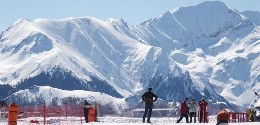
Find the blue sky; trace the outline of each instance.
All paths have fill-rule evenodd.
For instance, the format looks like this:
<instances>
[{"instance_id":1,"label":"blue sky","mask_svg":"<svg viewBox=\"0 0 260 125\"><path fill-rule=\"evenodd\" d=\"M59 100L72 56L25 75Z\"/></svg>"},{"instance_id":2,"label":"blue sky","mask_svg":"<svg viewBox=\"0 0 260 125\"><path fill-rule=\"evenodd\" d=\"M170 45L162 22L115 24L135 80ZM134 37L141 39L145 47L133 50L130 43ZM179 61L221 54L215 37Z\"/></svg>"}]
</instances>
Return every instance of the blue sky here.
<instances>
[{"instance_id":1,"label":"blue sky","mask_svg":"<svg viewBox=\"0 0 260 125\"><path fill-rule=\"evenodd\" d=\"M32 21L37 18L43 18L60 19L70 17L78 17L91 16L105 21L109 18L124 19L128 23L134 25L151 18L155 18L169 10L171 10L177 7L183 7L187 6L196 5L204 1L204 0L0 0L0 31L6 30L10 26L17 20L21 18L26 18ZM246 10L259 11L260 13L260 0L218 0L225 3L228 7L242 11ZM213 0L207 0L208 2Z\"/></svg>"}]
</instances>

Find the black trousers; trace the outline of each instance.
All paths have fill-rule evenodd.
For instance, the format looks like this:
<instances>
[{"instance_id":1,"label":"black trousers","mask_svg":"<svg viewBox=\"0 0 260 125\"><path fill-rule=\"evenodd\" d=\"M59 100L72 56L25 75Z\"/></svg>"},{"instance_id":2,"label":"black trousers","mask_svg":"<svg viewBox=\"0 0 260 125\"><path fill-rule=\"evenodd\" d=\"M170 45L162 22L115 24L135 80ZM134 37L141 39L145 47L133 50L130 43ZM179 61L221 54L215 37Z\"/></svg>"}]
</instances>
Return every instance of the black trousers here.
<instances>
[{"instance_id":1,"label":"black trousers","mask_svg":"<svg viewBox=\"0 0 260 125\"><path fill-rule=\"evenodd\" d=\"M84 109L84 112L85 122L88 123L88 119L89 111L86 109Z\"/></svg>"},{"instance_id":2,"label":"black trousers","mask_svg":"<svg viewBox=\"0 0 260 125\"><path fill-rule=\"evenodd\" d=\"M194 123L196 123L196 112L191 112L189 113L190 117L190 123L192 123L192 117L194 117Z\"/></svg>"},{"instance_id":3,"label":"black trousers","mask_svg":"<svg viewBox=\"0 0 260 125\"><path fill-rule=\"evenodd\" d=\"M200 112L200 123L206 123L206 112Z\"/></svg>"},{"instance_id":4,"label":"black trousers","mask_svg":"<svg viewBox=\"0 0 260 125\"><path fill-rule=\"evenodd\" d=\"M179 120L177 120L177 124L178 123L183 119L184 116L186 119L186 123L189 123L188 118L188 114L186 113L181 113L181 116Z\"/></svg>"},{"instance_id":5,"label":"black trousers","mask_svg":"<svg viewBox=\"0 0 260 125\"><path fill-rule=\"evenodd\" d=\"M143 116L143 122L145 122L145 119L148 112L147 121L148 122L150 122L150 118L152 113L153 103L145 103L145 110Z\"/></svg>"}]
</instances>

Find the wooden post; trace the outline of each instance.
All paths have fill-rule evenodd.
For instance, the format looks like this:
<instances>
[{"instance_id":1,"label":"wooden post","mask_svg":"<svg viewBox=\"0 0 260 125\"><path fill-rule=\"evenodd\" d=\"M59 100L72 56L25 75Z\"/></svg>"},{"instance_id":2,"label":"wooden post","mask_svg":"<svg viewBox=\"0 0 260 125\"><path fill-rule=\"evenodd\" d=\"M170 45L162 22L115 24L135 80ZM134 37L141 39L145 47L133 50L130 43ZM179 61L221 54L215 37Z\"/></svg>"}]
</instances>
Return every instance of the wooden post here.
<instances>
[{"instance_id":1,"label":"wooden post","mask_svg":"<svg viewBox=\"0 0 260 125\"><path fill-rule=\"evenodd\" d=\"M18 114L19 106L14 103L11 103L9 107L8 120L8 125L17 125Z\"/></svg>"},{"instance_id":2,"label":"wooden post","mask_svg":"<svg viewBox=\"0 0 260 125\"><path fill-rule=\"evenodd\" d=\"M67 103L65 101L65 115L67 121Z\"/></svg>"},{"instance_id":3,"label":"wooden post","mask_svg":"<svg viewBox=\"0 0 260 125\"><path fill-rule=\"evenodd\" d=\"M44 125L46 124L46 106L45 101L44 99L43 111L44 121Z\"/></svg>"}]
</instances>

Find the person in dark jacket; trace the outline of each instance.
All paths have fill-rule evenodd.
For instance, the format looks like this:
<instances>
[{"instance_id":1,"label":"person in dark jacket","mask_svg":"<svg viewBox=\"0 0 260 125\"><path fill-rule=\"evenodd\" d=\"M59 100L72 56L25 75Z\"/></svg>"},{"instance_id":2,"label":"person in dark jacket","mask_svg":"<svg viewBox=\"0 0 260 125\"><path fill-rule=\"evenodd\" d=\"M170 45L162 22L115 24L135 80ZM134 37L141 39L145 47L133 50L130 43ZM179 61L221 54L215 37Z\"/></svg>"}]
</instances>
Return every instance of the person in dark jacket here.
<instances>
[{"instance_id":1,"label":"person in dark jacket","mask_svg":"<svg viewBox=\"0 0 260 125\"><path fill-rule=\"evenodd\" d=\"M252 110L250 117L251 122L257 121L256 120L256 110Z\"/></svg>"},{"instance_id":2,"label":"person in dark jacket","mask_svg":"<svg viewBox=\"0 0 260 125\"><path fill-rule=\"evenodd\" d=\"M148 112L147 120L147 123L151 123L150 120L151 115L153 106L153 101L154 103L157 99L159 97L152 92L152 88L149 87L147 90L147 92L146 92L142 95L142 99L145 103L145 111L143 115L143 124L145 121L145 119Z\"/></svg>"},{"instance_id":3,"label":"person in dark jacket","mask_svg":"<svg viewBox=\"0 0 260 125\"><path fill-rule=\"evenodd\" d=\"M184 98L186 99L181 103L181 109L180 110L181 116L179 120L178 119L176 123L179 123L183 118L184 116L186 119L186 123L189 123L188 118L189 109L187 105L188 98Z\"/></svg>"},{"instance_id":4,"label":"person in dark jacket","mask_svg":"<svg viewBox=\"0 0 260 125\"><path fill-rule=\"evenodd\" d=\"M89 101L85 100L84 103L83 108L85 120L86 123L88 123L88 121L89 109L91 108L91 104L87 102Z\"/></svg>"},{"instance_id":5,"label":"person in dark jacket","mask_svg":"<svg viewBox=\"0 0 260 125\"><path fill-rule=\"evenodd\" d=\"M199 109L200 115L200 123L206 123L207 122L206 119L207 117L206 116L208 103L206 102L204 98L202 98L200 102L199 100L200 111Z\"/></svg>"}]
</instances>

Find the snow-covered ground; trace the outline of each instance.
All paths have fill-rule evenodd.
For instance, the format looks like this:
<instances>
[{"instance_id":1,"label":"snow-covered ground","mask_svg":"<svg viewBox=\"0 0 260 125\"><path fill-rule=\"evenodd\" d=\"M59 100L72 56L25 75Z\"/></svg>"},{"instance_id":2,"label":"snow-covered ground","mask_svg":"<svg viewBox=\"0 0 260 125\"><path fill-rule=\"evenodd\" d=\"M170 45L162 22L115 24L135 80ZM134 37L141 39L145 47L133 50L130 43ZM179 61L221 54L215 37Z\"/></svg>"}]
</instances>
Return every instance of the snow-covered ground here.
<instances>
[{"instance_id":1,"label":"snow-covered ground","mask_svg":"<svg viewBox=\"0 0 260 125\"><path fill-rule=\"evenodd\" d=\"M98 125L143 125L145 124L141 122L142 120L141 118L123 117L112 117L109 116L105 117L98 117L99 122L84 123L84 118L74 117L63 118L65 117L59 118L47 118L46 120L48 125L77 125L81 124ZM151 119L152 124L155 125L169 125L176 124L176 122L177 118L165 117L161 118L153 117ZM37 120L41 122L38 124L43 124L43 118L35 117L31 117L29 118L23 119L19 119L18 121L18 125L28 125L28 124L32 125L36 125L36 123L31 123L28 121L33 120ZM260 123L260 122L246 122L242 123L228 123L231 125L259 125ZM215 125L216 123L215 117L210 117L209 122L207 125ZM5 125L7 124L7 120L5 119L0 119L0 125ZM185 119L184 119L177 125L184 125L188 123L184 123L185 121ZM189 123L188 124L200 125L203 123ZM147 124L149 123L144 123Z\"/></svg>"}]
</instances>

